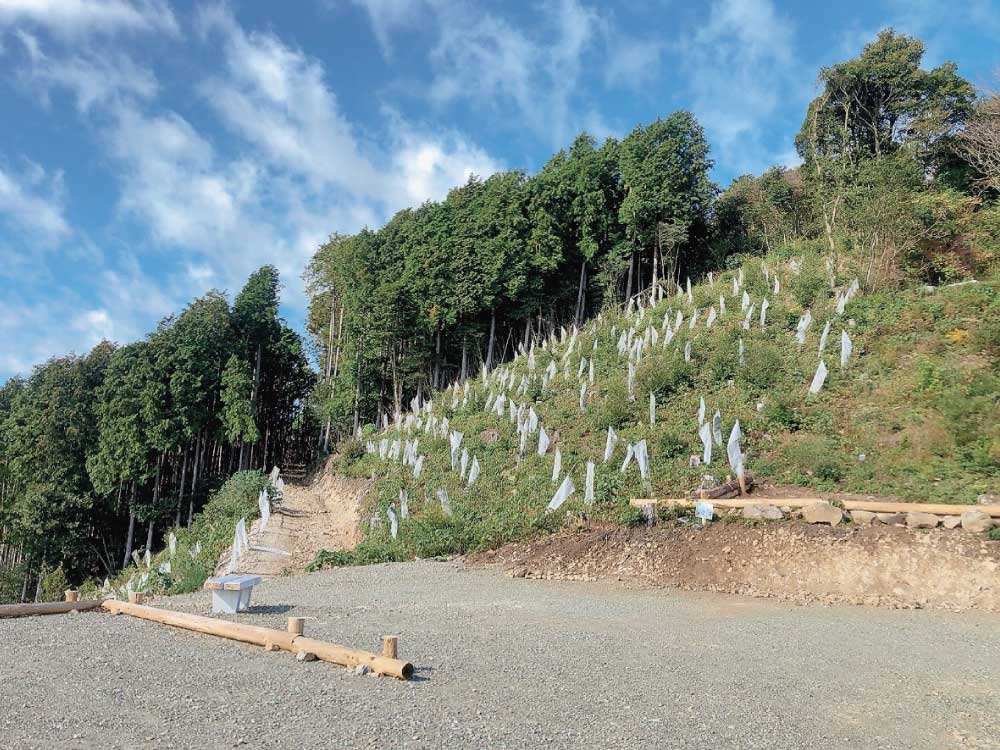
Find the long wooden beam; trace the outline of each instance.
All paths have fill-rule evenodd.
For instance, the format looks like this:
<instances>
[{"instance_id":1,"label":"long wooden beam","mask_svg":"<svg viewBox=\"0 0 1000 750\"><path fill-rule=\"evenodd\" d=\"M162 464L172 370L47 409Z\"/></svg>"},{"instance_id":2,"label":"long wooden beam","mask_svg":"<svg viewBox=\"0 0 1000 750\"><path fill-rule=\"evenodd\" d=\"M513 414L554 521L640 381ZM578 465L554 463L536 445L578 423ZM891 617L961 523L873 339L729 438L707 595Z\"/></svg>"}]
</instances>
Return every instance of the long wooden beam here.
<instances>
[{"instance_id":1,"label":"long wooden beam","mask_svg":"<svg viewBox=\"0 0 1000 750\"><path fill-rule=\"evenodd\" d=\"M61 614L73 611L82 611L100 608L103 603L99 600L86 600L84 601L71 601L40 603L32 603L9 605L0 605L0 618L10 618L35 615Z\"/></svg>"},{"instance_id":2,"label":"long wooden beam","mask_svg":"<svg viewBox=\"0 0 1000 750\"><path fill-rule=\"evenodd\" d=\"M116 614L126 614L167 625L262 646L270 650L278 648L297 654L313 654L317 658L351 668L365 663L375 673L408 680L413 674L413 666L408 662L309 638L282 630L260 627L192 614L179 612L109 599L102 603L105 609Z\"/></svg>"},{"instance_id":3,"label":"long wooden beam","mask_svg":"<svg viewBox=\"0 0 1000 750\"><path fill-rule=\"evenodd\" d=\"M921 503L845 500L840 503L845 510L859 510L880 513L898 513L921 512L936 515L959 515L966 510L979 510L995 518L1000 518L1000 504L963 504ZM823 500L818 497L770 498L747 496L733 499L707 499L714 507L739 509L752 504L766 504L798 508ZM648 505L671 507L695 507L699 500L684 498L650 499L637 498L630 500L630 506L637 507Z\"/></svg>"}]
</instances>

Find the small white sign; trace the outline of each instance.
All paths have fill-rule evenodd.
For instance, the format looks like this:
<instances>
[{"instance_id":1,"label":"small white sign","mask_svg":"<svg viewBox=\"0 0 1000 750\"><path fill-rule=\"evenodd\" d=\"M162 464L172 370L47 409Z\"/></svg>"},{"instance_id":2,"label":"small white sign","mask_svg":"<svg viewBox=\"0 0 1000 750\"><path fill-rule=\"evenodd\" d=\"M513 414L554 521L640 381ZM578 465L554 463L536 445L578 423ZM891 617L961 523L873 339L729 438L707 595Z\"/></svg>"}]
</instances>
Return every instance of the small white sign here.
<instances>
[{"instance_id":1,"label":"small white sign","mask_svg":"<svg viewBox=\"0 0 1000 750\"><path fill-rule=\"evenodd\" d=\"M711 503L703 502L697 502L695 509L695 516L704 521L712 521L714 514L714 508Z\"/></svg>"}]
</instances>

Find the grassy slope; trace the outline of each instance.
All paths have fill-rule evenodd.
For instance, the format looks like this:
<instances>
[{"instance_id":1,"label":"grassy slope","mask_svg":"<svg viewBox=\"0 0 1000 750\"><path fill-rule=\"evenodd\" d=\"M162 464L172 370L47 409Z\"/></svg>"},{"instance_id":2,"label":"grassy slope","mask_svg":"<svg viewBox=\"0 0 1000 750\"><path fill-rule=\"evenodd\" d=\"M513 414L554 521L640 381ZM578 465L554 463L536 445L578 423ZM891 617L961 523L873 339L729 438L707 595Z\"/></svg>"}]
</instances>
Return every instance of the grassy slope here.
<instances>
[{"instance_id":1,"label":"grassy slope","mask_svg":"<svg viewBox=\"0 0 1000 750\"><path fill-rule=\"evenodd\" d=\"M694 306L701 310L695 330L687 328L692 311L685 296L668 297L642 318L607 313L586 325L569 360L569 378L563 378L562 357L569 343L537 352L537 376L517 402L532 404L554 442L547 456L536 456L537 435L529 437L527 456L518 461L518 436L511 420L484 413L483 405L498 377L513 369L515 390L529 367L523 355L499 369L485 386L482 377L472 382L467 406L451 410L451 394L435 394L434 414L450 417L451 427L465 434L463 446L479 459L483 474L470 490L450 467L448 440L416 431L425 460L422 476L414 481L411 469L364 453L364 442L384 436L367 433L361 444L345 445L333 470L354 476L379 476L371 503L384 519L353 554L321 555L317 565L376 561L488 548L556 528L582 506L586 460L596 462L596 504L587 512L598 520L634 521L627 500L639 496L674 496L694 488L703 474L726 475L725 448L716 448L712 467L689 468L688 457L701 452L695 415L702 395L710 416L719 408L725 437L737 417L742 425L747 468L761 480L819 489L895 496L914 501L973 502L978 493L996 489L995 477L1000 466L1000 375L1000 279L934 290L913 289L856 296L838 318L826 258L806 254L796 274L785 257L771 256L765 262L780 273L782 291L776 295L763 277L759 258L745 262L743 283L758 308L765 293L770 301L766 328L761 332L755 310L751 331L743 331L739 297L731 296L735 269L693 289ZM637 368L634 402L626 397L626 357L616 353L617 334L632 325L641 336L649 324L660 329L666 312L672 320L679 308L686 318L670 346L648 348ZM544 511L558 484L551 482L554 446L561 448L563 473L569 472L578 490L558 513ZM619 473L626 442L648 441L652 476L645 487L634 464L625 474ZM831 374L819 396L807 396L824 322L833 319L825 356ZM407 488L411 518L401 523L399 539L391 540L383 511ZM595 384L589 387L586 412L579 411L579 357L589 357L596 339ZM839 368L840 334L843 327L854 341L854 354L845 372ZM796 322L807 307L815 319L801 348L793 340ZM621 437L613 460L601 464L608 425ZM708 331L704 326L708 308L724 294L727 310ZM554 356L560 372L543 391L539 377ZM445 517L433 492L447 488L454 515ZM657 424L648 424L648 393L657 393ZM837 287L845 286L856 274L847 267L837 274ZM480 434L493 428L500 433L497 442L485 445ZM742 335L746 349L744 366L738 366L738 340ZM692 362L683 362L685 342L692 342Z\"/></svg>"}]
</instances>

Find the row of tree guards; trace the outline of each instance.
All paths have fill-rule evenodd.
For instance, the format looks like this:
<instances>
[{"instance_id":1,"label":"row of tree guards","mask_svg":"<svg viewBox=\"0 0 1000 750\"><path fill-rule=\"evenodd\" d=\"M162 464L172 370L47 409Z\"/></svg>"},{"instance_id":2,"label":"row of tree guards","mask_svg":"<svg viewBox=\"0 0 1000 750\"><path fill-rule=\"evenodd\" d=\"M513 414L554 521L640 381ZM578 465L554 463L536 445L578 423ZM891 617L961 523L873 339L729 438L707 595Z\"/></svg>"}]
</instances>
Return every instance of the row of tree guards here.
<instances>
[{"instance_id":1,"label":"row of tree guards","mask_svg":"<svg viewBox=\"0 0 1000 750\"><path fill-rule=\"evenodd\" d=\"M63 613L102 609L113 614L123 614L175 627L264 647L265 651L283 650L295 654L299 661L322 660L352 669L363 665L376 674L409 680L413 674L413 664L398 658L398 636L383 637L383 653L378 654L304 636L305 617L290 617L285 631L148 606L144 604L142 594L137 592L130 595L130 601L126 602L114 599L80 601L77 591L66 591L66 601L35 604L24 604L0 606L0 618Z\"/></svg>"}]
</instances>

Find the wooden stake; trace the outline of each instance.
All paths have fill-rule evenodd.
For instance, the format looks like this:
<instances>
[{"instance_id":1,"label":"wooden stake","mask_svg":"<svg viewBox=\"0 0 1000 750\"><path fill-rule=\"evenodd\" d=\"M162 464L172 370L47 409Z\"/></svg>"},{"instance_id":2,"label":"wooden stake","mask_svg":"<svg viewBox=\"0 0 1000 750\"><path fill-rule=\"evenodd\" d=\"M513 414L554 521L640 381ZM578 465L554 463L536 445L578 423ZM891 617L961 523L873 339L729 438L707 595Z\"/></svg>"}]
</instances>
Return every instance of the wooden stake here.
<instances>
[{"instance_id":1,"label":"wooden stake","mask_svg":"<svg viewBox=\"0 0 1000 750\"><path fill-rule=\"evenodd\" d=\"M398 636L387 635L383 637L382 656L391 659L398 659Z\"/></svg>"},{"instance_id":2,"label":"wooden stake","mask_svg":"<svg viewBox=\"0 0 1000 750\"><path fill-rule=\"evenodd\" d=\"M144 602L144 594L141 592L129 592L129 603L133 604L142 605Z\"/></svg>"},{"instance_id":3,"label":"wooden stake","mask_svg":"<svg viewBox=\"0 0 1000 750\"><path fill-rule=\"evenodd\" d=\"M303 635L304 631L305 617L289 617L287 623L287 632L294 635L299 636Z\"/></svg>"},{"instance_id":4,"label":"wooden stake","mask_svg":"<svg viewBox=\"0 0 1000 750\"><path fill-rule=\"evenodd\" d=\"M66 602L79 602L79 591L75 590L66 590L64 594Z\"/></svg>"}]
</instances>

